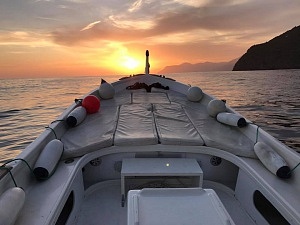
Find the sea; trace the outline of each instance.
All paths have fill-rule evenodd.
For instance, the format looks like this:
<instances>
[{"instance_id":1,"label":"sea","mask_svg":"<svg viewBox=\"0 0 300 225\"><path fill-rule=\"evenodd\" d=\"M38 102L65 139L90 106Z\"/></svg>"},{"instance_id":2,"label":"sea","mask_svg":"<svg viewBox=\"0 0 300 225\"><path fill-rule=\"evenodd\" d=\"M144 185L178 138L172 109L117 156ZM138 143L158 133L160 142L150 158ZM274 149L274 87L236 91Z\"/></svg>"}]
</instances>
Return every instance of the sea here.
<instances>
[{"instance_id":1,"label":"sea","mask_svg":"<svg viewBox=\"0 0 300 225\"><path fill-rule=\"evenodd\" d=\"M274 70L272 71L247 71L201 72L168 74L164 75L178 81L193 86L199 86L203 91L212 95L219 99L225 99L227 104L253 122L296 151L300 152L300 70ZM77 77L30 78L15 79L0 79L0 163L15 157L21 152L40 134L44 131L45 127L57 118L76 98L80 98L89 91L98 88L102 77L108 82L112 82L118 80L123 75L99 76L90 77L85 76Z\"/></svg>"}]
</instances>

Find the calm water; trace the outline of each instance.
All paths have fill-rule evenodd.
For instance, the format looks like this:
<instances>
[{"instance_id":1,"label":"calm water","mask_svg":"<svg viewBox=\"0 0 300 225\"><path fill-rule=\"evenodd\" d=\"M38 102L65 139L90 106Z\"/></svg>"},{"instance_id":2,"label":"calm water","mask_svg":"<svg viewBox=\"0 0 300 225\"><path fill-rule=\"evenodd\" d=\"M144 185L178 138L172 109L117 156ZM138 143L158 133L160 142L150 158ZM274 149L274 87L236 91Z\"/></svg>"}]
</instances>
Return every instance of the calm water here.
<instances>
[{"instance_id":1,"label":"calm water","mask_svg":"<svg viewBox=\"0 0 300 225\"><path fill-rule=\"evenodd\" d=\"M300 70L281 70L279 71L225 72L203 72L166 75L184 83L199 86L206 92L211 94L220 99L226 99L229 105L249 119L295 150L300 151ZM0 79L0 161L12 158L18 154L42 132L49 123L57 118L61 113L65 109L73 102L75 98L80 98L89 91L98 87L100 82L100 77L78 77L76 78L53 78L31 79ZM109 82L113 81L122 76L101 76Z\"/></svg>"}]
</instances>

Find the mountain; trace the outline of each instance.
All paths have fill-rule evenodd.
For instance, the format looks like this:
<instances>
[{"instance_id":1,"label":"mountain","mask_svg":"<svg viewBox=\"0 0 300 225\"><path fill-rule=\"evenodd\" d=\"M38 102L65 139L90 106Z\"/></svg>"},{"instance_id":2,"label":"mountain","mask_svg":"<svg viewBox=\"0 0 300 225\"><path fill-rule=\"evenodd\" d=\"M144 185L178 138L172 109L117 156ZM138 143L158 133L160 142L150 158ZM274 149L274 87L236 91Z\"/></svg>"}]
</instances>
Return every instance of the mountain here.
<instances>
[{"instance_id":1,"label":"mountain","mask_svg":"<svg viewBox=\"0 0 300 225\"><path fill-rule=\"evenodd\" d=\"M189 72L208 71L231 71L234 65L237 61L239 59L235 59L228 62L220 62L218 63L208 62L193 64L189 63L185 63L178 65L167 66L158 73L172 73Z\"/></svg>"},{"instance_id":2,"label":"mountain","mask_svg":"<svg viewBox=\"0 0 300 225\"><path fill-rule=\"evenodd\" d=\"M297 26L292 29L276 37L265 43L260 44L250 47L247 51L236 63L233 68L234 71L249 70L264 70L287 69L300 69L300 26Z\"/></svg>"}]
</instances>

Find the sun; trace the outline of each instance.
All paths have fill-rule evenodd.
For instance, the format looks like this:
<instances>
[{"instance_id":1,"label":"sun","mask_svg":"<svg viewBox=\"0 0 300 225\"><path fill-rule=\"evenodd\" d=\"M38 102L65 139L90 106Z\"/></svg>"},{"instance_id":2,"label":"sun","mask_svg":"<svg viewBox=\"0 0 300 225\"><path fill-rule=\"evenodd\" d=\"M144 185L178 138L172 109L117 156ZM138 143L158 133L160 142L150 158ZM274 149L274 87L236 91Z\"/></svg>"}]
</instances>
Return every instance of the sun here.
<instances>
[{"instance_id":1,"label":"sun","mask_svg":"<svg viewBox=\"0 0 300 225\"><path fill-rule=\"evenodd\" d=\"M126 58L125 56L123 63L122 63L124 67L130 70L136 69L139 65L139 61L131 57L127 56Z\"/></svg>"}]
</instances>

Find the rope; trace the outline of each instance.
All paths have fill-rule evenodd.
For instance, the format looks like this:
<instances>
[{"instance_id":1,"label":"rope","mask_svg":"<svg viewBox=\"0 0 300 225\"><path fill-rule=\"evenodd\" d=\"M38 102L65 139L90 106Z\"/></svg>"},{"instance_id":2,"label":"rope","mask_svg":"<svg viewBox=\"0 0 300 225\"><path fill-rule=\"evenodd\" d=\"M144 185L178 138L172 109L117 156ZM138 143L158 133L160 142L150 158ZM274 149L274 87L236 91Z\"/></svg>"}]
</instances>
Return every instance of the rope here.
<instances>
[{"instance_id":1,"label":"rope","mask_svg":"<svg viewBox=\"0 0 300 225\"><path fill-rule=\"evenodd\" d=\"M17 184L12 173L11 172L11 168L8 168L2 165L0 168L2 170L7 170L11 177L16 188L17 187L19 186Z\"/></svg>"},{"instance_id":2,"label":"rope","mask_svg":"<svg viewBox=\"0 0 300 225\"><path fill-rule=\"evenodd\" d=\"M32 171L34 171L27 161L21 158L15 158L17 159L13 159L9 160L0 166L0 169L5 170L7 170L10 175L15 186L18 187L18 186L14 177L11 171L11 168L4 167L8 164L15 161L21 161L25 163L29 170L31 175L34 176L35 176L34 172ZM50 178L55 172L57 168L59 163L57 163L55 167L51 173L50 173L48 177L44 178L39 178L39 180L46 180ZM61 155L59 162L61 159L64 151L64 147Z\"/></svg>"},{"instance_id":3,"label":"rope","mask_svg":"<svg viewBox=\"0 0 300 225\"><path fill-rule=\"evenodd\" d=\"M33 171L31 167L27 161L21 158L15 158L17 159L12 159L4 163L1 167L7 165L9 163L16 161L21 161L25 163L29 169L31 173L32 172L33 174Z\"/></svg>"},{"instance_id":4,"label":"rope","mask_svg":"<svg viewBox=\"0 0 300 225\"><path fill-rule=\"evenodd\" d=\"M19 187L18 186L14 177L11 171L11 168L4 167L7 165L7 164L15 161L19 161L19 160L25 163L29 169L31 174L33 174L33 170L32 169L26 160L19 158L15 158L17 159L13 159L8 161L1 165L0 169L2 169L7 170L10 175L15 186L15 187Z\"/></svg>"},{"instance_id":5,"label":"rope","mask_svg":"<svg viewBox=\"0 0 300 225\"><path fill-rule=\"evenodd\" d=\"M300 164L300 161L296 166L289 171L288 175L292 173Z\"/></svg>"},{"instance_id":6,"label":"rope","mask_svg":"<svg viewBox=\"0 0 300 225\"><path fill-rule=\"evenodd\" d=\"M256 133L256 138L255 145L258 141L259 131L259 127L260 126L256 125L257 126Z\"/></svg>"},{"instance_id":7,"label":"rope","mask_svg":"<svg viewBox=\"0 0 300 225\"><path fill-rule=\"evenodd\" d=\"M52 124L56 122L62 122L66 120L55 120L50 123Z\"/></svg>"},{"instance_id":8,"label":"rope","mask_svg":"<svg viewBox=\"0 0 300 225\"><path fill-rule=\"evenodd\" d=\"M56 139L58 139L58 138L54 129L48 126L44 127L47 129L50 129L54 134Z\"/></svg>"},{"instance_id":9,"label":"rope","mask_svg":"<svg viewBox=\"0 0 300 225\"><path fill-rule=\"evenodd\" d=\"M50 129L54 134L56 139L58 139L58 138L54 129L49 126L44 127L47 129ZM50 123L51 124L52 124L56 122L62 122L66 120L55 120Z\"/></svg>"}]
</instances>

